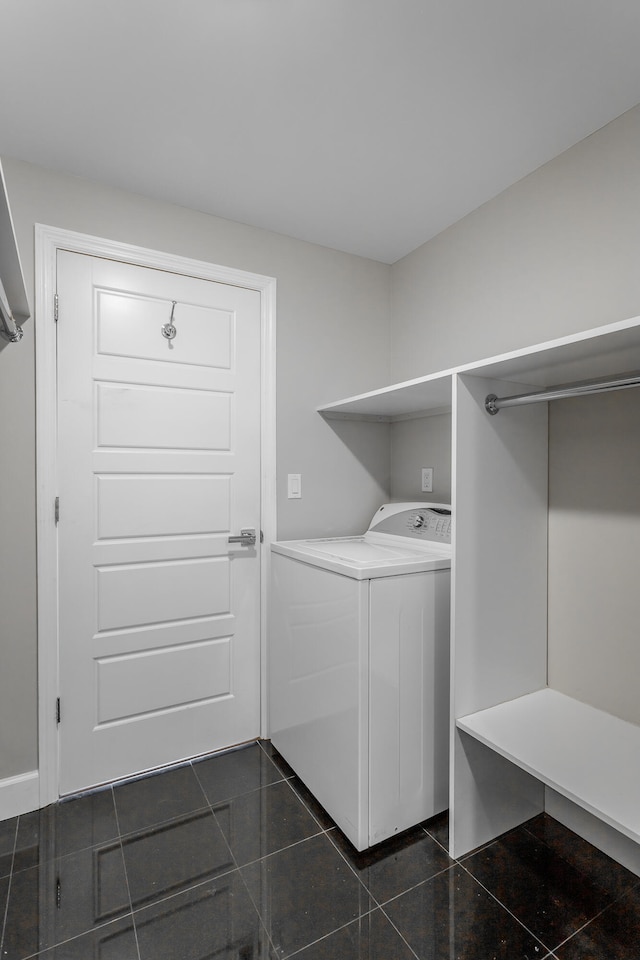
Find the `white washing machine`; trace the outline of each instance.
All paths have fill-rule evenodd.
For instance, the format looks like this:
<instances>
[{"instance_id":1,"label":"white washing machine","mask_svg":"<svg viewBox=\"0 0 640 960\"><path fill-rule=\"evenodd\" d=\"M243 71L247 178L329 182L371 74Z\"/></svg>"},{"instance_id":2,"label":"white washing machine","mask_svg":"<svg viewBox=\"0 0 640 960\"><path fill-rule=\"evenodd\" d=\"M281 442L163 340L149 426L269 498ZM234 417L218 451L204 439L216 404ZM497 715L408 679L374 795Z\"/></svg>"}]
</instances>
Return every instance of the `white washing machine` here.
<instances>
[{"instance_id":1,"label":"white washing machine","mask_svg":"<svg viewBox=\"0 0 640 960\"><path fill-rule=\"evenodd\" d=\"M269 667L270 734L272 742L358 850L363 850L448 808L449 646L451 538L451 505L419 503L384 504L375 514L367 532L359 537L274 542L272 546L272 589Z\"/></svg>"}]
</instances>

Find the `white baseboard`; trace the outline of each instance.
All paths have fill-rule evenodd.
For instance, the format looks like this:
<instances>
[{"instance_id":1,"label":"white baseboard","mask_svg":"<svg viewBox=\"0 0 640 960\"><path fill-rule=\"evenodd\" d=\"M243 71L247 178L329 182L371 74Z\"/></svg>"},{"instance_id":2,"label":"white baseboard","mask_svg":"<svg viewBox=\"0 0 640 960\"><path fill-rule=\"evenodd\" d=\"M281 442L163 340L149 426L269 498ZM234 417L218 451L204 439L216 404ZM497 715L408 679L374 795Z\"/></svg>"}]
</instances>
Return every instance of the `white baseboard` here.
<instances>
[{"instance_id":1,"label":"white baseboard","mask_svg":"<svg viewBox=\"0 0 640 960\"><path fill-rule=\"evenodd\" d=\"M37 769L13 777L0 780L0 820L4 820L35 810L40 806L39 785L39 774Z\"/></svg>"},{"instance_id":2,"label":"white baseboard","mask_svg":"<svg viewBox=\"0 0 640 960\"><path fill-rule=\"evenodd\" d=\"M549 788L545 789L545 809L547 813L632 872L640 876L640 845L625 836L604 822Z\"/></svg>"}]
</instances>

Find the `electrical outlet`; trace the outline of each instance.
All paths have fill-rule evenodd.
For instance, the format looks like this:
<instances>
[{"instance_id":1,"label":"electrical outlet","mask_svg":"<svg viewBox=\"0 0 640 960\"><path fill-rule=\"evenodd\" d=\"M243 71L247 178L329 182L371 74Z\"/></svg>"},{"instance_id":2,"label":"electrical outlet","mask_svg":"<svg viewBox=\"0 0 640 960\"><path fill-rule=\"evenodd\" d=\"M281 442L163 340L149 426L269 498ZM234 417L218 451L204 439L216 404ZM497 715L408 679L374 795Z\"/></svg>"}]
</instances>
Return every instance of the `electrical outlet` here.
<instances>
[{"instance_id":1,"label":"electrical outlet","mask_svg":"<svg viewBox=\"0 0 640 960\"><path fill-rule=\"evenodd\" d=\"M432 492L433 488L433 468L422 468L421 475L421 492Z\"/></svg>"}]
</instances>

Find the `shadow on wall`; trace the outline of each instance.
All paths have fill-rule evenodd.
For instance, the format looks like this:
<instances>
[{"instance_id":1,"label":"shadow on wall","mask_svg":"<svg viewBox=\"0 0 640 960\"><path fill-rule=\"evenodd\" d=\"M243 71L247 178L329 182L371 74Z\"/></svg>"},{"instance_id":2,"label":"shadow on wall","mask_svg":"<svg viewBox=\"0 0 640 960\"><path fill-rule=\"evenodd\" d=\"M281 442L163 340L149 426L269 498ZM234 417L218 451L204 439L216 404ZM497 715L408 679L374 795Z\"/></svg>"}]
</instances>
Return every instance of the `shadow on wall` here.
<instances>
[{"instance_id":1,"label":"shadow on wall","mask_svg":"<svg viewBox=\"0 0 640 960\"><path fill-rule=\"evenodd\" d=\"M552 510L598 514L622 514L640 518L640 389L628 389L620 392L554 401L549 406L549 503Z\"/></svg>"},{"instance_id":2,"label":"shadow on wall","mask_svg":"<svg viewBox=\"0 0 640 960\"><path fill-rule=\"evenodd\" d=\"M391 457L390 446L390 424L384 422L341 420L323 418L326 424L361 465L366 472L385 493L388 498L390 488L390 461Z\"/></svg>"}]
</instances>

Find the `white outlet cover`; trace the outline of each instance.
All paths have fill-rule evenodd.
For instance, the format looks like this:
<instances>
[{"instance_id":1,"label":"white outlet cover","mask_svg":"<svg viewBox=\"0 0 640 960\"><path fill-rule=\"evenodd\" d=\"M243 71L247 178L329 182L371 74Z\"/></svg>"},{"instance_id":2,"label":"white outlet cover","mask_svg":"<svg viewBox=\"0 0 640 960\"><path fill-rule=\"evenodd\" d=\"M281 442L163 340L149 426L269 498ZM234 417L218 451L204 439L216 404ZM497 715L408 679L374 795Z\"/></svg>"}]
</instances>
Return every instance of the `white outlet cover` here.
<instances>
[{"instance_id":1,"label":"white outlet cover","mask_svg":"<svg viewBox=\"0 0 640 960\"><path fill-rule=\"evenodd\" d=\"M433 488L433 468L422 468L421 485L421 492L432 492Z\"/></svg>"}]
</instances>

